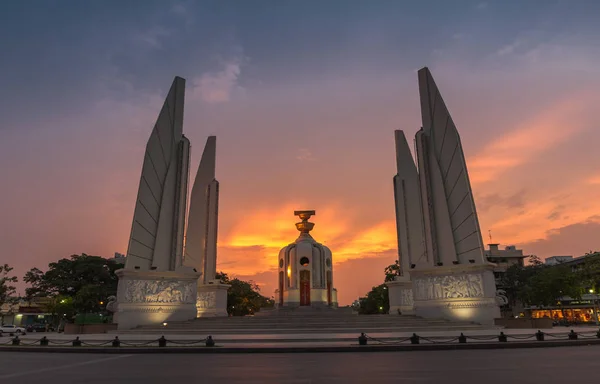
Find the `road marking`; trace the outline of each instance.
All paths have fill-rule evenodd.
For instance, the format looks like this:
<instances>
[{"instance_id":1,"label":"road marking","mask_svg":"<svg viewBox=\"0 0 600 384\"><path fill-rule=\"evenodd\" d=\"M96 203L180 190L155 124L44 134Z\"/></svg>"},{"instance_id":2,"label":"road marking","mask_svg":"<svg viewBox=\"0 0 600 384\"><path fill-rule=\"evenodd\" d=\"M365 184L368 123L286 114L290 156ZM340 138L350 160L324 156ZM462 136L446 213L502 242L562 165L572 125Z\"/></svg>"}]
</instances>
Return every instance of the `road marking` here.
<instances>
[{"instance_id":1,"label":"road marking","mask_svg":"<svg viewBox=\"0 0 600 384\"><path fill-rule=\"evenodd\" d=\"M76 367L88 365L117 359L129 357L134 356L130 354L128 355L121 355L87 361L78 363L60 366L35 370L29 370L25 372L20 372L4 375L0 375L0 379L14 378L17 377L35 374L52 371L63 369Z\"/></svg>"}]
</instances>

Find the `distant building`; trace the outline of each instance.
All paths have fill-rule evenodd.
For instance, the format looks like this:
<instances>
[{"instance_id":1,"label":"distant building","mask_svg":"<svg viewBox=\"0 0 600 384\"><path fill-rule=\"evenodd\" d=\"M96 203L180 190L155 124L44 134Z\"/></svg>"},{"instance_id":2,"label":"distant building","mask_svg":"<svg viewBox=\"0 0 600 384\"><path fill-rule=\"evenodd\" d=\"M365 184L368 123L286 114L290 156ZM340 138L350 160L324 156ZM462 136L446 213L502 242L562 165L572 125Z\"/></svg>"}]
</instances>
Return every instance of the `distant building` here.
<instances>
[{"instance_id":1,"label":"distant building","mask_svg":"<svg viewBox=\"0 0 600 384\"><path fill-rule=\"evenodd\" d=\"M573 256L552 256L545 259L545 264L548 265L554 265L561 264L567 262L573 261L574 260Z\"/></svg>"},{"instance_id":2,"label":"distant building","mask_svg":"<svg viewBox=\"0 0 600 384\"><path fill-rule=\"evenodd\" d=\"M498 289L503 289L503 276L509 267L516 265L523 267L525 258L529 257L529 255L524 255L522 250L518 249L513 245L506 246L504 249L500 249L498 244L488 244L489 248L484 250L484 254L488 262L496 264L494 271L495 282ZM506 306L502 307L501 311L504 316L513 316L519 313L523 310L522 304L518 302L514 303L511 303Z\"/></svg>"},{"instance_id":3,"label":"distant building","mask_svg":"<svg viewBox=\"0 0 600 384\"><path fill-rule=\"evenodd\" d=\"M488 244L489 249L484 250L484 253L488 261L500 265L505 266L505 269L513 265L517 265L524 266L524 258L529 257L529 255L524 255L522 250L518 249L513 245L506 246L503 250L499 249L499 244Z\"/></svg>"},{"instance_id":4,"label":"distant building","mask_svg":"<svg viewBox=\"0 0 600 384\"><path fill-rule=\"evenodd\" d=\"M113 258L109 259L119 264L125 264L126 260L126 256L123 254L116 252L115 252Z\"/></svg>"},{"instance_id":5,"label":"distant building","mask_svg":"<svg viewBox=\"0 0 600 384\"><path fill-rule=\"evenodd\" d=\"M56 319L56 314L52 314L49 310L51 306L51 299L46 297L37 297L28 301L24 299L17 299L13 304L5 303L0 308L0 322L3 324L13 324L19 326L25 326L35 324L53 324Z\"/></svg>"},{"instance_id":6,"label":"distant building","mask_svg":"<svg viewBox=\"0 0 600 384\"><path fill-rule=\"evenodd\" d=\"M489 248L484 250L484 254L487 260L488 261L497 265L494 269L494 274L495 275L497 287L500 283L503 275L509 267L515 265L524 266L524 259L530 255L523 255L523 250L518 249L513 245L506 246L504 249L499 249L499 244L488 244Z\"/></svg>"}]
</instances>

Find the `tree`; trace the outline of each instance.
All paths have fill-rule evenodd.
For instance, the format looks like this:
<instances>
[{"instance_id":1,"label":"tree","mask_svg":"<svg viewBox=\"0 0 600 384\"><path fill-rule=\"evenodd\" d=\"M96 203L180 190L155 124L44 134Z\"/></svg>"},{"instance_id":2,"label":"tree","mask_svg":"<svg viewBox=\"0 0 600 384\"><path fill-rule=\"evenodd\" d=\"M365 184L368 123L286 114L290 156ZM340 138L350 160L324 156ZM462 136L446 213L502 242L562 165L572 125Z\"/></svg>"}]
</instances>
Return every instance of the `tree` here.
<instances>
[{"instance_id":1,"label":"tree","mask_svg":"<svg viewBox=\"0 0 600 384\"><path fill-rule=\"evenodd\" d=\"M52 297L45 307L46 311L53 315L58 315L59 318L63 318L71 321L74 317L76 313L75 308L73 304L74 299L70 297L62 296L56 296Z\"/></svg>"},{"instance_id":2,"label":"tree","mask_svg":"<svg viewBox=\"0 0 600 384\"><path fill-rule=\"evenodd\" d=\"M384 283L380 285L372 288L372 289L366 296L359 299L360 305L359 314L380 314L389 312L389 296L387 287Z\"/></svg>"},{"instance_id":3,"label":"tree","mask_svg":"<svg viewBox=\"0 0 600 384\"><path fill-rule=\"evenodd\" d=\"M102 304L107 298L106 293L101 286L95 285L86 285L80 290L76 294L73 299L73 306L78 312L83 313L87 313L102 312Z\"/></svg>"},{"instance_id":4,"label":"tree","mask_svg":"<svg viewBox=\"0 0 600 384\"><path fill-rule=\"evenodd\" d=\"M229 315L236 316L242 316L257 313L261 308L268 307L272 307L275 301L260 294L260 288L253 281L247 282L235 278L231 280L226 273L220 272L215 276L224 284L232 285L228 290L227 297L227 310Z\"/></svg>"},{"instance_id":5,"label":"tree","mask_svg":"<svg viewBox=\"0 0 600 384\"><path fill-rule=\"evenodd\" d=\"M397 259L394 264L388 266L384 269L385 277L385 282L394 281L395 277L400 275L400 267L399 262Z\"/></svg>"},{"instance_id":6,"label":"tree","mask_svg":"<svg viewBox=\"0 0 600 384\"><path fill-rule=\"evenodd\" d=\"M374 314L389 313L389 296L388 289L385 282L393 281L395 277L400 275L400 267L399 262L397 259L394 264L388 266L384 269L384 284L372 288L365 297L359 298L360 307L359 310L359 314Z\"/></svg>"},{"instance_id":7,"label":"tree","mask_svg":"<svg viewBox=\"0 0 600 384\"><path fill-rule=\"evenodd\" d=\"M530 257L529 255L528 261L529 265L534 266L539 266L544 264L542 260L536 255L531 255Z\"/></svg>"},{"instance_id":8,"label":"tree","mask_svg":"<svg viewBox=\"0 0 600 384\"><path fill-rule=\"evenodd\" d=\"M45 295L45 290L43 286L43 282L44 272L37 268L33 268L27 272L23 278L23 281L31 285L32 286L25 289L26 300L30 302L34 297L40 297Z\"/></svg>"},{"instance_id":9,"label":"tree","mask_svg":"<svg viewBox=\"0 0 600 384\"><path fill-rule=\"evenodd\" d=\"M91 256L84 253L80 255L72 255L69 259L65 258L49 264L49 271L43 272L37 268L33 268L25 274L24 281L31 285L26 290L26 296L30 298L43 296L48 297L59 297L60 301L56 305L56 313L70 316L71 312L95 312L100 310L100 302L106 301L109 296L116 295L118 282L118 278L114 273L123 266L111 260L96 256Z\"/></svg>"},{"instance_id":10,"label":"tree","mask_svg":"<svg viewBox=\"0 0 600 384\"><path fill-rule=\"evenodd\" d=\"M519 302L529 304L533 302L532 292L531 279L540 269L544 267L535 256L532 262L530 257L530 263L526 266L514 265L510 266L503 275L499 287L505 290L510 307L514 307Z\"/></svg>"},{"instance_id":11,"label":"tree","mask_svg":"<svg viewBox=\"0 0 600 384\"><path fill-rule=\"evenodd\" d=\"M0 307L7 303L11 304L15 302L16 287L13 284L18 282L18 278L10 273L14 269L8 265L9 264L0 265Z\"/></svg>"},{"instance_id":12,"label":"tree","mask_svg":"<svg viewBox=\"0 0 600 384\"><path fill-rule=\"evenodd\" d=\"M585 288L590 289L594 292L598 292L598 288L600 288L600 253L595 251L591 251L587 253L583 263L577 271Z\"/></svg>"},{"instance_id":13,"label":"tree","mask_svg":"<svg viewBox=\"0 0 600 384\"><path fill-rule=\"evenodd\" d=\"M558 265L559 266L546 266L540 269L530 278L531 295L529 304L549 306L557 305L562 297L567 296L573 299L581 299L582 285L578 274L573 272L570 267Z\"/></svg>"}]
</instances>

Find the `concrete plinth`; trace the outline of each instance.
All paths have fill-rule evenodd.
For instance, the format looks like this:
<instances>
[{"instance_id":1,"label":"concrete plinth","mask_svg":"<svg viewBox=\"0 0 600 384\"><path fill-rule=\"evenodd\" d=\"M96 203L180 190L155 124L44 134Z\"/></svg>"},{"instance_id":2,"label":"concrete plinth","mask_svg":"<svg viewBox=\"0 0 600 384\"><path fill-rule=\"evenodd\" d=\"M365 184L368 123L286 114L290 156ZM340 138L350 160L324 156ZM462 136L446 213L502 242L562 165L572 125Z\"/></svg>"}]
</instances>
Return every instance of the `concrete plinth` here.
<instances>
[{"instance_id":1,"label":"concrete plinth","mask_svg":"<svg viewBox=\"0 0 600 384\"><path fill-rule=\"evenodd\" d=\"M464 265L442 266L425 269L417 269L411 270L411 278L413 285L415 315L430 319L439 318L454 321L470 321L485 325L494 325L494 319L500 317L500 312L496 297L496 290L493 272L494 265L489 264L474 264L470 265Z\"/></svg>"},{"instance_id":2,"label":"concrete plinth","mask_svg":"<svg viewBox=\"0 0 600 384\"><path fill-rule=\"evenodd\" d=\"M328 293L326 289L312 288L310 291L310 301L309 307L317 307L321 308L326 307L338 308L337 295L337 290L334 288L331 293L331 304L329 304L328 297ZM292 308L301 306L300 293L300 289L288 289L284 291L283 296L284 302L282 307L288 307Z\"/></svg>"},{"instance_id":3,"label":"concrete plinth","mask_svg":"<svg viewBox=\"0 0 600 384\"><path fill-rule=\"evenodd\" d=\"M414 305L412 283L409 278L399 276L393 281L385 283L388 288L389 302L390 306L389 313L391 315L414 315Z\"/></svg>"},{"instance_id":4,"label":"concrete plinth","mask_svg":"<svg viewBox=\"0 0 600 384\"><path fill-rule=\"evenodd\" d=\"M118 325L119 330L134 328L141 325L154 325L172 321L186 321L196 317L196 294L197 280L201 274L186 272L160 271L143 271L127 269L122 269L115 272L119 279L117 298L117 311L113 319Z\"/></svg>"},{"instance_id":5,"label":"concrete plinth","mask_svg":"<svg viewBox=\"0 0 600 384\"><path fill-rule=\"evenodd\" d=\"M227 308L227 292L230 285L221 284L219 280L215 280L205 284L198 285L197 290L196 313L196 317L228 317Z\"/></svg>"}]
</instances>

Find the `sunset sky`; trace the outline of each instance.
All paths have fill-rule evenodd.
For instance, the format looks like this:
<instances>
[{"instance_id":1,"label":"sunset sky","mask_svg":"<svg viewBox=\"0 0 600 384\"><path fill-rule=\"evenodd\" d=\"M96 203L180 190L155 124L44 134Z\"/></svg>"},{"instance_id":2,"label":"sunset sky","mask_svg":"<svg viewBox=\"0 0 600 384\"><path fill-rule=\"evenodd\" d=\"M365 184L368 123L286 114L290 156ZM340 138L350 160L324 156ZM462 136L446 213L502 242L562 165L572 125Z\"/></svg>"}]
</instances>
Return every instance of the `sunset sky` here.
<instances>
[{"instance_id":1,"label":"sunset sky","mask_svg":"<svg viewBox=\"0 0 600 384\"><path fill-rule=\"evenodd\" d=\"M527 254L579 256L590 250L600 250L600 124L597 111L600 104L600 1L465 1L336 0L320 1L62 1L4 1L0 8L0 262L13 265L20 278L30 267L46 267L49 262L81 252L108 257L126 252L145 145L174 75L187 78L184 132L191 140L193 176L208 134L217 136L217 177L221 184L218 270L259 283L265 295L273 295L278 250L296 238L294 209L316 209L314 238L333 249L334 279L341 304L347 304L383 281L383 269L397 258L392 181L395 172L394 129L404 129L410 141L421 125L416 69L429 66L461 135L484 238L504 245L515 244Z\"/></svg>"}]
</instances>

